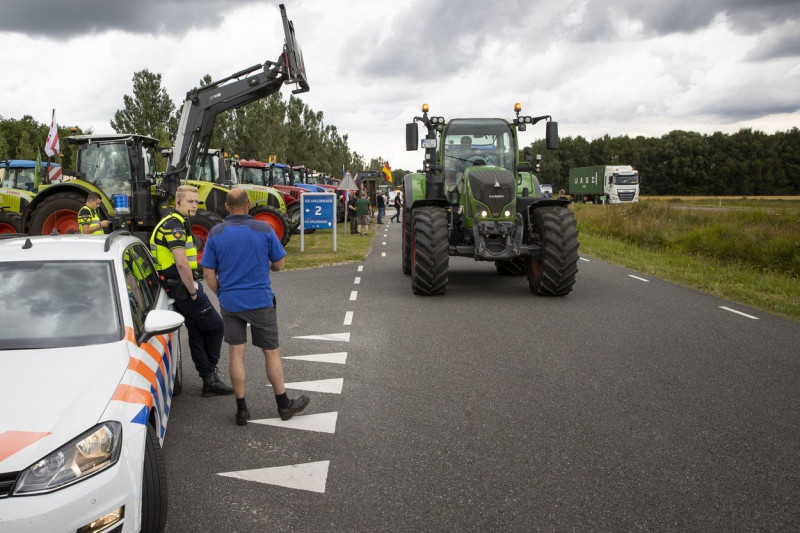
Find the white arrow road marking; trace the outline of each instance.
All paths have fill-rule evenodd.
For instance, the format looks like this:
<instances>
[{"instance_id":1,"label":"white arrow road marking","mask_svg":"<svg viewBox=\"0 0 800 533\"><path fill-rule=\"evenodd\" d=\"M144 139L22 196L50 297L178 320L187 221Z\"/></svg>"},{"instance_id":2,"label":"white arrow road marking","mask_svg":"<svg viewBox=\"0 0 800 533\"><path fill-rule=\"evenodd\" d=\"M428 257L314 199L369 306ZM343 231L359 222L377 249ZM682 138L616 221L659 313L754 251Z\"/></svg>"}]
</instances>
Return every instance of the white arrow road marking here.
<instances>
[{"instance_id":1,"label":"white arrow road marking","mask_svg":"<svg viewBox=\"0 0 800 533\"><path fill-rule=\"evenodd\" d=\"M325 492L329 464L329 460L309 463L267 468L218 473L218 475L266 484L276 485L284 487L321 493Z\"/></svg>"},{"instance_id":2,"label":"white arrow road marking","mask_svg":"<svg viewBox=\"0 0 800 533\"><path fill-rule=\"evenodd\" d=\"M759 318L727 307L723 306L718 306L722 309L754 320L759 320Z\"/></svg>"},{"instance_id":3,"label":"white arrow road marking","mask_svg":"<svg viewBox=\"0 0 800 533\"><path fill-rule=\"evenodd\" d=\"M284 356L283 359L292 359L305 361L329 363L341 364L345 364L347 356L347 352L336 352L332 353L325 353L296 356Z\"/></svg>"},{"instance_id":4,"label":"white arrow road marking","mask_svg":"<svg viewBox=\"0 0 800 533\"><path fill-rule=\"evenodd\" d=\"M630 277L634 279L636 279L645 282L649 282L649 280L633 275L627 275Z\"/></svg>"},{"instance_id":5,"label":"white arrow road marking","mask_svg":"<svg viewBox=\"0 0 800 533\"><path fill-rule=\"evenodd\" d=\"M284 421L279 418L275 418L255 420L251 420L248 422L264 425L294 429L327 433L331 434L335 433L338 412L332 412L330 413L324 413L304 415L295 415L289 421Z\"/></svg>"},{"instance_id":6,"label":"white arrow road marking","mask_svg":"<svg viewBox=\"0 0 800 533\"><path fill-rule=\"evenodd\" d=\"M347 311L345 315L345 319L344 320L343 325L347 326L352 325L353 313L352 311Z\"/></svg>"},{"instance_id":7,"label":"white arrow road marking","mask_svg":"<svg viewBox=\"0 0 800 533\"><path fill-rule=\"evenodd\" d=\"M350 338L350 332L346 332L344 333L340 333L317 335L299 336L295 336L291 338L317 340L323 340L338 341L349 342Z\"/></svg>"},{"instance_id":8,"label":"white arrow road marking","mask_svg":"<svg viewBox=\"0 0 800 533\"><path fill-rule=\"evenodd\" d=\"M289 383L285 383L285 388L290 389L336 394L341 394L343 383L343 378L332 378L334 379L329 379Z\"/></svg>"}]
</instances>

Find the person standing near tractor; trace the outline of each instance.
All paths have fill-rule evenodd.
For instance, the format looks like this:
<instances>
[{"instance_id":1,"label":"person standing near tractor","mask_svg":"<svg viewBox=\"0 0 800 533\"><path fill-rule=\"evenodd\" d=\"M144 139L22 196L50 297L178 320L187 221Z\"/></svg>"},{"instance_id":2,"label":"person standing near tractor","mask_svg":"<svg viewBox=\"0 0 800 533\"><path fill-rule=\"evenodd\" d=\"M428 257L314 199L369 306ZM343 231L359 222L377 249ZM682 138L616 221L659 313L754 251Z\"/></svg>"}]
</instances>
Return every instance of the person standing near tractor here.
<instances>
[{"instance_id":1,"label":"person standing near tractor","mask_svg":"<svg viewBox=\"0 0 800 533\"><path fill-rule=\"evenodd\" d=\"M370 201L362 195L361 191L357 191L356 194L357 199L355 203L356 216L358 217L358 234L363 235L367 235L368 233L372 208Z\"/></svg>"},{"instance_id":2,"label":"person standing near tractor","mask_svg":"<svg viewBox=\"0 0 800 533\"><path fill-rule=\"evenodd\" d=\"M386 200L382 192L378 192L376 201L377 203L377 224L382 225L383 223L383 218L385 214Z\"/></svg>"},{"instance_id":3,"label":"person standing near tractor","mask_svg":"<svg viewBox=\"0 0 800 533\"><path fill-rule=\"evenodd\" d=\"M234 390L219 379L217 369L223 338L223 320L208 298L198 280L202 278L197 269L197 251L192 236L190 219L198 210L198 188L188 185L182 185L176 190L175 209L162 219L153 230L150 240L151 255L167 292L174 301L174 307L185 319L191 356L197 371L203 382L202 396L231 395Z\"/></svg>"},{"instance_id":4,"label":"person standing near tractor","mask_svg":"<svg viewBox=\"0 0 800 533\"><path fill-rule=\"evenodd\" d=\"M286 252L270 225L249 216L250 202L246 192L238 187L228 191L225 207L230 214L223 223L213 227L209 234L201 263L207 283L218 296L225 326L225 339L230 349L230 373L237 403L236 424L246 425L250 415L245 398L246 376L244 362L247 339L247 324L251 327L252 343L263 351L267 377L273 388L280 418L286 421L309 405L309 398L304 395L291 399L287 396L280 353L275 296L271 289L270 271L278 272L284 268Z\"/></svg>"},{"instance_id":5,"label":"person standing near tractor","mask_svg":"<svg viewBox=\"0 0 800 533\"><path fill-rule=\"evenodd\" d=\"M357 234L358 230L357 227L358 221L357 223L356 209L355 205L358 198L358 192L350 195L347 202L348 215L350 218L350 234Z\"/></svg>"},{"instance_id":6,"label":"person standing near tractor","mask_svg":"<svg viewBox=\"0 0 800 533\"><path fill-rule=\"evenodd\" d=\"M394 198L394 206L396 210L395 214L390 218L390 222L396 219L399 224L400 220L400 214L402 207L402 200L401 196L398 192Z\"/></svg>"},{"instance_id":7,"label":"person standing near tractor","mask_svg":"<svg viewBox=\"0 0 800 533\"><path fill-rule=\"evenodd\" d=\"M110 220L101 220L97 212L102 200L99 194L95 192L89 192L84 206L80 208L77 216L80 234L104 234L104 229L110 225Z\"/></svg>"}]
</instances>

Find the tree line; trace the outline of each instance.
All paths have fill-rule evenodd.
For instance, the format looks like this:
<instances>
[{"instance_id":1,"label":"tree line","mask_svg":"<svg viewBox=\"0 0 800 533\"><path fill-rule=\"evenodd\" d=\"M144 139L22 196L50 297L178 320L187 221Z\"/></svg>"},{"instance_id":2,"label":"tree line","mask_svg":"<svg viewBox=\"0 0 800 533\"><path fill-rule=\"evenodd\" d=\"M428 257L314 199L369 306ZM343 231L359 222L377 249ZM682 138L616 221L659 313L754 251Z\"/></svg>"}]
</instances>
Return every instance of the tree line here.
<instances>
[{"instance_id":1,"label":"tree line","mask_svg":"<svg viewBox=\"0 0 800 533\"><path fill-rule=\"evenodd\" d=\"M597 165L632 165L639 171L642 195L800 195L800 131L796 128L772 134L746 128L732 134L716 133L709 135L679 130L657 137L604 136L590 141L581 136L561 138L559 150L546 151L544 139L531 143L535 153L542 154L540 182L553 184L554 189L566 188L570 168ZM366 170L380 170L386 160L379 156L369 159L350 149L347 134L340 133L335 125L326 124L323 113L312 109L299 98L292 95L286 101L279 91L267 97L217 117L211 144L211 148L223 148L243 159L267 160L274 155L278 162L305 166L322 173L340 177L343 165L354 174ZM133 95L124 95L122 108L116 111L109 125L116 133L136 133L158 138L162 147L170 147L177 131L179 110L161 85L161 74L144 70L133 73ZM41 124L26 115L19 119L0 118L0 159L35 159L47 136L49 124ZM89 130L59 126L62 155L54 159L67 169L74 168L75 155L70 144L63 140L70 134L93 133ZM394 168L394 185L399 185L406 170ZM209 85L213 80L207 75L199 81L199 86Z\"/></svg>"},{"instance_id":2,"label":"tree line","mask_svg":"<svg viewBox=\"0 0 800 533\"><path fill-rule=\"evenodd\" d=\"M787 131L770 134L746 128L732 134L718 132L708 135L689 131L675 130L660 137L614 137L606 136L590 141L581 136L561 138L559 151L546 151L544 140L532 143L534 153L542 154L540 182L553 184L554 189L567 188L570 168L598 165L631 165L639 171L641 195L709 195L732 196L777 195L800 195L800 130L795 127Z\"/></svg>"}]
</instances>

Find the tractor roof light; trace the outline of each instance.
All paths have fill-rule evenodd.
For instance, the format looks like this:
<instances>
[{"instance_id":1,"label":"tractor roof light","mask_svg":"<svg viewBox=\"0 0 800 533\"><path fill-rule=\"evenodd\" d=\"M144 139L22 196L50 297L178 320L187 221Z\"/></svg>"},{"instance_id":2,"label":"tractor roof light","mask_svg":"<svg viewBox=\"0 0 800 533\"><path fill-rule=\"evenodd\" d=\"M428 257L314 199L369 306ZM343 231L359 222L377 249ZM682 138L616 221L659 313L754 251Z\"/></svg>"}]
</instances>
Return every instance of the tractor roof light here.
<instances>
[{"instance_id":1,"label":"tractor roof light","mask_svg":"<svg viewBox=\"0 0 800 533\"><path fill-rule=\"evenodd\" d=\"M514 106L514 110L518 115L520 111L521 113L521 103L515 103Z\"/></svg>"},{"instance_id":2,"label":"tractor roof light","mask_svg":"<svg viewBox=\"0 0 800 533\"><path fill-rule=\"evenodd\" d=\"M426 103L425 102L422 106L422 111L423 113L427 113L429 110L429 105Z\"/></svg>"}]
</instances>

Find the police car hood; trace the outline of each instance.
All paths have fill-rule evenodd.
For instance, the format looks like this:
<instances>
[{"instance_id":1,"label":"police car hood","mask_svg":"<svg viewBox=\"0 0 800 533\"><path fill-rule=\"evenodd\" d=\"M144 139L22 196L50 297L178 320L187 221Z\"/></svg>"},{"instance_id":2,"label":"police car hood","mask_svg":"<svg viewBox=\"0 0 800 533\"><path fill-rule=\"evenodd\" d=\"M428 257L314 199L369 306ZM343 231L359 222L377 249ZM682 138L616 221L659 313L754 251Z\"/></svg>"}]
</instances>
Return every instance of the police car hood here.
<instances>
[{"instance_id":1,"label":"police car hood","mask_svg":"<svg viewBox=\"0 0 800 533\"><path fill-rule=\"evenodd\" d=\"M22 470L94 426L100 420L128 365L129 358L123 342L110 344L42 350L0 350L0 375L4 378L0 389L0 403L3 407L0 416L0 473Z\"/></svg>"}]
</instances>

